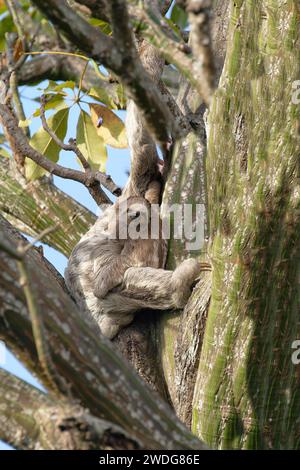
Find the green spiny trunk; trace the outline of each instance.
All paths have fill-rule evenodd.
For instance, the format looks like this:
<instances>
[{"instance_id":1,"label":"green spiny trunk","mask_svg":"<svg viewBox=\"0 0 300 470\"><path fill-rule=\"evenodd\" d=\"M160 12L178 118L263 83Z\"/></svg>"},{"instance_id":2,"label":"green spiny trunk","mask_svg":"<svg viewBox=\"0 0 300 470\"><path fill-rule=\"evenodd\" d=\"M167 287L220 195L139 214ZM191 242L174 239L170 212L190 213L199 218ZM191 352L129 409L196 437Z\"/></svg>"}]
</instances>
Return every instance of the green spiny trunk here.
<instances>
[{"instance_id":1,"label":"green spiny trunk","mask_svg":"<svg viewBox=\"0 0 300 470\"><path fill-rule=\"evenodd\" d=\"M207 165L211 235L210 255L213 265L212 296L205 332L194 396L193 431L212 447L225 448L300 448L299 412L300 408L299 367L292 363L292 342L300 337L300 285L299 281L300 257L300 202L299 167L300 143L299 128L300 106L292 103L293 82L300 78L299 48L300 44L299 5L297 1L263 0L259 2L238 0L233 3L227 57L219 89L215 97L209 119L210 128Z\"/></svg>"}]
</instances>

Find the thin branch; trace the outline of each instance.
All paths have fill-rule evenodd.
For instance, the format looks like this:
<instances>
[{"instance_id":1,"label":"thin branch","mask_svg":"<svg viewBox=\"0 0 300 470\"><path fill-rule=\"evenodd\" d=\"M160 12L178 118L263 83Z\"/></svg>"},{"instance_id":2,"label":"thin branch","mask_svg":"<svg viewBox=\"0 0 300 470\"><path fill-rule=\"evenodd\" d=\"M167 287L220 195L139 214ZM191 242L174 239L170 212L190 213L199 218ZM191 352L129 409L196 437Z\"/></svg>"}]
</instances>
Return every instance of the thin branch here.
<instances>
[{"instance_id":1,"label":"thin branch","mask_svg":"<svg viewBox=\"0 0 300 470\"><path fill-rule=\"evenodd\" d=\"M14 70L15 62L14 51L18 40L18 36L14 33L7 33L6 36L8 67L7 71L9 79L9 84L11 92L17 115L19 120L24 121L26 117L21 99L20 98L18 86L18 79L16 71ZM16 159L20 170L21 170L24 165L25 159L18 155ZM30 136L29 127L24 128L24 132L29 138ZM10 5L10 2L7 4Z\"/></svg>"},{"instance_id":2,"label":"thin branch","mask_svg":"<svg viewBox=\"0 0 300 470\"><path fill-rule=\"evenodd\" d=\"M54 230L54 226L46 229L37 237L33 243L26 244L20 243L14 251L4 240L0 240L0 250L2 250L16 260L20 276L20 284L24 291L27 303L28 310L31 318L32 329L38 356L41 366L47 377L49 384L51 384L53 390L57 392L57 393L64 388L65 383L56 372L56 370L52 362L51 354L45 336L45 331L40 310L39 309L34 290L32 288L31 280L27 270L25 256L29 249L31 249L36 241L40 240L52 230ZM69 392L66 387L66 392Z\"/></svg>"},{"instance_id":3,"label":"thin branch","mask_svg":"<svg viewBox=\"0 0 300 470\"><path fill-rule=\"evenodd\" d=\"M109 175L105 175L100 172L84 172L64 167L51 161L29 145L28 140L18 125L18 122L15 116L7 104L0 104L0 121L5 129L8 136L13 153L18 153L32 160L50 173L63 178L77 181L85 185L98 205L111 204L111 201L101 188L99 182L115 195L119 196L122 190L114 183Z\"/></svg>"},{"instance_id":4,"label":"thin branch","mask_svg":"<svg viewBox=\"0 0 300 470\"><path fill-rule=\"evenodd\" d=\"M13 22L15 26L19 37L23 44L23 49L25 52L26 48L26 37L24 33L23 26L20 20L19 14L20 12L15 0L5 0L5 2L9 11L11 16L12 16Z\"/></svg>"},{"instance_id":5,"label":"thin branch","mask_svg":"<svg viewBox=\"0 0 300 470\"><path fill-rule=\"evenodd\" d=\"M146 3L143 8L136 6L130 8L131 17L140 21L144 27L141 30L141 35L144 37L156 47L169 63L174 64L182 73L199 93L206 105L209 106L211 100L213 89L210 83L207 83L206 69L203 72L202 61L200 67L198 59L195 55L191 55L191 48L183 41L179 41L175 34L171 32L169 26L163 17L154 9Z\"/></svg>"},{"instance_id":6,"label":"thin branch","mask_svg":"<svg viewBox=\"0 0 300 470\"><path fill-rule=\"evenodd\" d=\"M20 254L24 256L29 249L33 248L38 241L42 241L46 236L54 232L59 228L58 224L56 224L53 226L48 227L41 232L35 237L34 237L33 241L29 243L25 246L18 250Z\"/></svg>"},{"instance_id":7,"label":"thin branch","mask_svg":"<svg viewBox=\"0 0 300 470\"><path fill-rule=\"evenodd\" d=\"M31 50L32 47L35 42L41 27L40 23L38 25L33 33L30 31L31 35L31 39L28 45L27 44L25 33L23 31L23 25L22 28L22 32L20 29L20 34L19 39L21 40L22 44L22 53L18 59L17 57L17 60L12 61L7 73L8 78L22 68L28 57L28 50ZM34 24L31 20L30 16L26 15L26 21L29 20L32 27ZM18 31L21 27L20 24L18 28ZM23 10L22 12L22 16L24 14ZM17 15L17 13L14 14Z\"/></svg>"},{"instance_id":8,"label":"thin branch","mask_svg":"<svg viewBox=\"0 0 300 470\"><path fill-rule=\"evenodd\" d=\"M39 361L51 387L51 389L59 395L63 389L67 395L68 393L68 388L65 381L57 374L56 369L53 363L50 351L48 345L41 313L39 310L38 304L35 293L31 286L32 286L31 279L26 267L26 262L24 258L24 249L17 250L23 254L21 260L17 261L18 268L20 273L20 284L24 291L27 303L28 311L30 315L34 340Z\"/></svg>"},{"instance_id":9,"label":"thin branch","mask_svg":"<svg viewBox=\"0 0 300 470\"><path fill-rule=\"evenodd\" d=\"M105 35L78 15L70 8L65 0L33 0L34 4L39 7L48 18L69 37L71 41L92 58L109 68L123 81L129 95L136 103L144 114L149 128L154 135L157 141L162 143L167 141L171 129L175 135L179 131L176 127L171 114L162 101L159 92L142 66L132 46L132 40L128 31L129 27L127 15L126 4L120 0L108 3L115 33L120 27L119 23L121 21L125 39L121 44L122 48L116 47L115 39ZM128 51L125 45L129 46Z\"/></svg>"},{"instance_id":10,"label":"thin branch","mask_svg":"<svg viewBox=\"0 0 300 470\"><path fill-rule=\"evenodd\" d=\"M112 176L106 174L99 171L93 172L90 165L76 144L76 142L73 138L69 139L69 144L65 144L55 133L48 125L45 115L45 111L46 99L45 95L41 95L41 104L40 108L42 124L44 129L52 138L56 142L59 147L66 151L73 151L76 155L80 161L86 173L87 178L86 179L85 185L90 188L95 184L99 183L116 196L120 196L122 191L114 182L111 177Z\"/></svg>"},{"instance_id":11,"label":"thin branch","mask_svg":"<svg viewBox=\"0 0 300 470\"><path fill-rule=\"evenodd\" d=\"M83 86L83 82L84 76L87 70L87 68L89 64L89 62L86 62L86 63L82 71L79 82L77 98L79 99Z\"/></svg>"},{"instance_id":12,"label":"thin branch","mask_svg":"<svg viewBox=\"0 0 300 470\"><path fill-rule=\"evenodd\" d=\"M194 57L194 69L197 73L197 75L202 77L202 84L203 92L206 97L206 101L210 102L215 88L215 75L216 75L210 26L211 22L213 0L187 0L187 7L186 9L189 14L189 19L191 27L190 39Z\"/></svg>"},{"instance_id":13,"label":"thin branch","mask_svg":"<svg viewBox=\"0 0 300 470\"><path fill-rule=\"evenodd\" d=\"M122 194L122 189L118 186L115 184L110 175L108 175L99 171L98 171L93 174L93 179L98 182L108 190L114 195L118 197Z\"/></svg>"},{"instance_id":14,"label":"thin branch","mask_svg":"<svg viewBox=\"0 0 300 470\"><path fill-rule=\"evenodd\" d=\"M40 114L42 125L44 129L51 137L58 146L62 149L66 151L70 151L74 152L80 161L82 165L85 170L91 170L90 165L80 150L75 143L76 142L72 139L69 140L69 144L65 144L48 125L45 115L45 106L47 102L46 96L42 95L40 99L41 104L40 107Z\"/></svg>"}]
</instances>

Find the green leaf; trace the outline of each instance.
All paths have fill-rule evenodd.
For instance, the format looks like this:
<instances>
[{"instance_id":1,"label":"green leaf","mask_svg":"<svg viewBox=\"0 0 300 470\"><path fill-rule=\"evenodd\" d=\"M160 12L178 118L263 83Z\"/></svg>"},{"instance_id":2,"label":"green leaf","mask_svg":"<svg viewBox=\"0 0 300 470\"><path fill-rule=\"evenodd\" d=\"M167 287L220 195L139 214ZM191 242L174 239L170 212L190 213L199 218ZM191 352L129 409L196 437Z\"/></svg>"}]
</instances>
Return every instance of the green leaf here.
<instances>
[{"instance_id":1,"label":"green leaf","mask_svg":"<svg viewBox=\"0 0 300 470\"><path fill-rule=\"evenodd\" d=\"M41 88L42 87L36 88L40 91L44 91L45 95L47 92L51 92L55 90L54 89L57 85L58 84L54 81L49 79L48 82L48 83L47 87Z\"/></svg>"},{"instance_id":2,"label":"green leaf","mask_svg":"<svg viewBox=\"0 0 300 470\"><path fill-rule=\"evenodd\" d=\"M76 139L77 145L86 159L90 164L93 170L99 170L105 173L105 168L107 157L107 153L105 145L103 139L98 135L96 130L91 119L90 115L83 111L81 111L78 122L77 127L77 132Z\"/></svg>"},{"instance_id":3,"label":"green leaf","mask_svg":"<svg viewBox=\"0 0 300 470\"><path fill-rule=\"evenodd\" d=\"M69 80L64 82L60 84L59 84L55 87L54 91L59 91L65 89L65 88L74 90L75 86L75 82Z\"/></svg>"},{"instance_id":4,"label":"green leaf","mask_svg":"<svg viewBox=\"0 0 300 470\"><path fill-rule=\"evenodd\" d=\"M1 15L5 12L7 11L7 7L5 3L5 0L0 0L0 15Z\"/></svg>"},{"instance_id":5,"label":"green leaf","mask_svg":"<svg viewBox=\"0 0 300 470\"><path fill-rule=\"evenodd\" d=\"M102 32L107 35L111 35L112 33L111 27L110 26L107 22L97 18L93 18L93 17L89 19L89 23L94 26L99 27Z\"/></svg>"},{"instance_id":6,"label":"green leaf","mask_svg":"<svg viewBox=\"0 0 300 470\"><path fill-rule=\"evenodd\" d=\"M64 98L62 95L58 94L53 94L47 102L45 106L45 110L56 109L57 111L64 108L68 107L68 105L69 104L65 103ZM40 108L37 108L35 112L34 112L32 116L35 117L39 117L41 113L40 112Z\"/></svg>"},{"instance_id":7,"label":"green leaf","mask_svg":"<svg viewBox=\"0 0 300 470\"><path fill-rule=\"evenodd\" d=\"M92 97L111 108L117 109L117 108L113 100L103 88L93 88L95 87L91 88L88 94L88 95Z\"/></svg>"},{"instance_id":8,"label":"green leaf","mask_svg":"<svg viewBox=\"0 0 300 470\"><path fill-rule=\"evenodd\" d=\"M5 149L6 148L0 147L0 156L7 158L10 158L10 153Z\"/></svg>"},{"instance_id":9,"label":"green leaf","mask_svg":"<svg viewBox=\"0 0 300 470\"><path fill-rule=\"evenodd\" d=\"M75 82L69 80L59 84L56 81L50 80L49 79L47 87L43 89L44 93L46 94L49 92L59 93L59 92L63 95L67 95L61 90L65 89L65 88L74 90L75 86Z\"/></svg>"},{"instance_id":10,"label":"green leaf","mask_svg":"<svg viewBox=\"0 0 300 470\"><path fill-rule=\"evenodd\" d=\"M0 20L0 51L5 51L6 47L6 43L5 36L6 33L15 31L15 27L11 16L5 13L5 14Z\"/></svg>"},{"instance_id":11,"label":"green leaf","mask_svg":"<svg viewBox=\"0 0 300 470\"><path fill-rule=\"evenodd\" d=\"M171 15L171 19L179 28L184 29L187 27L188 23L188 16L187 14L182 8L175 4L172 10Z\"/></svg>"},{"instance_id":12,"label":"green leaf","mask_svg":"<svg viewBox=\"0 0 300 470\"><path fill-rule=\"evenodd\" d=\"M106 107L101 105L95 104L90 104L91 115L92 121L97 132L98 136L100 136L106 144L116 148L127 148L128 146L126 132L124 124L120 118L110 110ZM99 123L100 118L102 122L99 126Z\"/></svg>"},{"instance_id":13,"label":"green leaf","mask_svg":"<svg viewBox=\"0 0 300 470\"><path fill-rule=\"evenodd\" d=\"M164 19L168 24L173 31L176 35L179 40L182 40L181 33L180 34L180 29L171 19L165 18Z\"/></svg>"},{"instance_id":14,"label":"green leaf","mask_svg":"<svg viewBox=\"0 0 300 470\"><path fill-rule=\"evenodd\" d=\"M57 163L61 148L57 145L49 134L41 127L33 136L30 141L30 145L52 161ZM69 108L65 108L56 112L56 113L47 120L49 126L62 141L65 137L67 130L68 117L69 113ZM29 159L26 159L25 164L25 172L27 180L36 180L46 173L46 171Z\"/></svg>"}]
</instances>

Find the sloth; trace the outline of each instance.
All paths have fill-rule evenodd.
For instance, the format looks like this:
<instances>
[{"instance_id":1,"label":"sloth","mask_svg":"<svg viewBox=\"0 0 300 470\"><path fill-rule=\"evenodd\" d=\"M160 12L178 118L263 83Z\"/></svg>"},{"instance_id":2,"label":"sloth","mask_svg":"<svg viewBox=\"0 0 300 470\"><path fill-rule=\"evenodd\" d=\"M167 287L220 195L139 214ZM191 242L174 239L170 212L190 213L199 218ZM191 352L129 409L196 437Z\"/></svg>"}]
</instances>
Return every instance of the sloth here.
<instances>
[{"instance_id":1,"label":"sloth","mask_svg":"<svg viewBox=\"0 0 300 470\"><path fill-rule=\"evenodd\" d=\"M162 175L159 170L159 159L156 146L147 129L143 114L133 101L129 100L127 109L126 128L131 157L131 166L130 177L121 197L100 216L93 227L84 235L72 252L65 274L65 278L68 289L82 311L92 316L99 326L103 335L111 339L124 327L133 321L135 313L143 309L152 309L159 310L178 309L184 307L191 293L191 289L200 271L200 264L194 259L187 259L173 271L164 269L166 260L167 244L159 227L157 239L150 237L151 217L153 205L159 205L162 187ZM137 38L137 49L143 66L155 84L160 80L164 65L164 59L160 57L156 49L142 38ZM144 228L145 236L136 237L131 228Z\"/></svg>"},{"instance_id":2,"label":"sloth","mask_svg":"<svg viewBox=\"0 0 300 470\"><path fill-rule=\"evenodd\" d=\"M111 339L124 327L133 321L135 313L145 308L158 310L177 309L184 307L191 293L191 288L200 272L200 264L194 259L185 260L175 271L164 270L167 251L167 243L162 235L160 226L158 239L150 238L151 218L151 202L157 198L158 184L154 181L145 193L145 197L133 196L124 199L120 198L114 206L108 208L99 218L95 224L80 241L71 254L65 273L66 284L81 311L91 315L98 324L103 335ZM136 238L137 231L133 231L134 238L130 232L131 227L144 229L143 238Z\"/></svg>"}]
</instances>

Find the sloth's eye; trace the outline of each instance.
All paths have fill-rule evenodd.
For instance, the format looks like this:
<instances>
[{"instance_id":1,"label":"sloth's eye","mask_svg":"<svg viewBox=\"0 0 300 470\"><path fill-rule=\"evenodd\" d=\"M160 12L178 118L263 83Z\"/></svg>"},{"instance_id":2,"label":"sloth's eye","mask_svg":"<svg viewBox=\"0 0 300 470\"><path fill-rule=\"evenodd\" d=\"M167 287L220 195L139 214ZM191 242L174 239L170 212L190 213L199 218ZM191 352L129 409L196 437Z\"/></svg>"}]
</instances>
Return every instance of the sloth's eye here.
<instances>
[{"instance_id":1,"label":"sloth's eye","mask_svg":"<svg viewBox=\"0 0 300 470\"><path fill-rule=\"evenodd\" d=\"M128 217L133 220L134 219L138 218L138 216L139 218L141 214L140 211L130 210L128 212Z\"/></svg>"}]
</instances>

